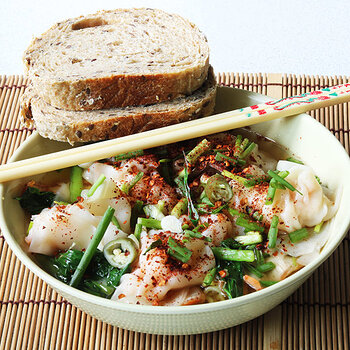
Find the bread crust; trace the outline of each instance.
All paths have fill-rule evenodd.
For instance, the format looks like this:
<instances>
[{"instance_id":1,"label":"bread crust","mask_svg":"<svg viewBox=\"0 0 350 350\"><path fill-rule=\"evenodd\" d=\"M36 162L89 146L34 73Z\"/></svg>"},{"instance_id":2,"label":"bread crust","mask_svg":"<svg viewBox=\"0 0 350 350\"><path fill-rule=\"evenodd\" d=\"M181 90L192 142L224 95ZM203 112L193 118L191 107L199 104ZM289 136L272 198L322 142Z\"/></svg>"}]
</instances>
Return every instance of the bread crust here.
<instances>
[{"instance_id":1,"label":"bread crust","mask_svg":"<svg viewBox=\"0 0 350 350\"><path fill-rule=\"evenodd\" d=\"M153 104L171 100L185 95L189 95L202 86L207 76L209 65L209 49L205 37L196 26L176 15L170 15L160 10L144 9L133 9L129 10L102 11L96 14L71 19L55 25L40 37L35 39L24 54L24 60L34 91L47 103L57 108L77 111L102 109ZM92 74L76 77L69 77L55 76L45 68L42 61L50 45L64 45L57 38L63 33L72 36L78 31L72 29L83 20L92 20L99 18L106 22L115 15L126 13L133 11L138 15L147 16L173 16L181 19L186 27L191 28L199 41L198 46L203 49L200 59L190 66L178 66L174 71L164 72L160 74L147 72L121 74L121 72L111 70L108 75L101 76Z\"/></svg>"},{"instance_id":2,"label":"bread crust","mask_svg":"<svg viewBox=\"0 0 350 350\"><path fill-rule=\"evenodd\" d=\"M35 126L40 135L55 140L68 142L72 144L79 142L88 142L109 139L128 135L178 123L210 115L214 111L216 91L216 84L212 69L210 69L208 78L203 86L191 96L187 97L182 97L170 102L166 102L149 106L99 110L100 111L78 111L74 112L62 110L49 105L38 96L32 88L28 88L22 98L21 104L23 121L26 126Z\"/></svg>"}]
</instances>

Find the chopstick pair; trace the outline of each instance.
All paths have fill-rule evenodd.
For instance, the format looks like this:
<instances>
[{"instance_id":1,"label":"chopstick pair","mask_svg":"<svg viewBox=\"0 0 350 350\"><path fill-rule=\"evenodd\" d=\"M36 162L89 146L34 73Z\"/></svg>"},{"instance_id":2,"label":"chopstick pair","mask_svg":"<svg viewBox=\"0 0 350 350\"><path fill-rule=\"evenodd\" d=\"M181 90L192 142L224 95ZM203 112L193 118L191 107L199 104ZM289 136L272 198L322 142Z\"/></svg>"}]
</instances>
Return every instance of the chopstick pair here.
<instances>
[{"instance_id":1,"label":"chopstick pair","mask_svg":"<svg viewBox=\"0 0 350 350\"><path fill-rule=\"evenodd\" d=\"M306 112L312 110L350 101L350 84L343 84L299 95L271 101L264 103L199 119L115 139L100 142L28 159L0 166L0 182L7 181L60 169L83 163L94 161L110 157L122 153L159 146L232 129Z\"/></svg>"}]
</instances>

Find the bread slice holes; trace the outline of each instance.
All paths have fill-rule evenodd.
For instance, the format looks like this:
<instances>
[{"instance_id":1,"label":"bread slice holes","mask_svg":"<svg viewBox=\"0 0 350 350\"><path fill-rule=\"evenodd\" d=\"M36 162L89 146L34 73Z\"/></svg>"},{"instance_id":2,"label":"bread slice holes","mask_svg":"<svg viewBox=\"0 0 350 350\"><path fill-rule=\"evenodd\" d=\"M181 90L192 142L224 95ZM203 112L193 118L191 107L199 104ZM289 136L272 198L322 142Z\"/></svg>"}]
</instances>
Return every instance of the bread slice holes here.
<instances>
[{"instance_id":1,"label":"bread slice holes","mask_svg":"<svg viewBox=\"0 0 350 350\"><path fill-rule=\"evenodd\" d=\"M90 18L88 19L84 19L73 24L72 25L72 30L78 30L95 27L106 25L108 24L108 22L101 18Z\"/></svg>"}]
</instances>

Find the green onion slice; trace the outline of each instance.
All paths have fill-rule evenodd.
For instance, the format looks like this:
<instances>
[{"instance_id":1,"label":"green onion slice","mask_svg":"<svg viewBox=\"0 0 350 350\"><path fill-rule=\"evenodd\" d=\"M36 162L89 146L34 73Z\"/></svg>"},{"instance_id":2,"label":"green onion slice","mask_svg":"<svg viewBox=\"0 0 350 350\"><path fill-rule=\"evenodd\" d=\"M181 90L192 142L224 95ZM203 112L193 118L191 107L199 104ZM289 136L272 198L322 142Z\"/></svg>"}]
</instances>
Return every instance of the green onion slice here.
<instances>
[{"instance_id":1,"label":"green onion slice","mask_svg":"<svg viewBox=\"0 0 350 350\"><path fill-rule=\"evenodd\" d=\"M239 226L243 227L250 231L253 231L264 232L265 228L254 222L244 218L240 217L239 216L236 220L236 224Z\"/></svg>"},{"instance_id":2,"label":"green onion slice","mask_svg":"<svg viewBox=\"0 0 350 350\"><path fill-rule=\"evenodd\" d=\"M162 229L161 222L162 221L150 218L138 218L137 220L137 224L141 224L143 226L147 228L158 229Z\"/></svg>"},{"instance_id":3,"label":"green onion slice","mask_svg":"<svg viewBox=\"0 0 350 350\"><path fill-rule=\"evenodd\" d=\"M83 169L78 166L75 166L71 168L70 182L69 190L70 188L70 200L72 203L75 202L80 195L83 188L83 179L82 177Z\"/></svg>"},{"instance_id":4,"label":"green onion slice","mask_svg":"<svg viewBox=\"0 0 350 350\"><path fill-rule=\"evenodd\" d=\"M87 194L88 197L91 197L95 192L100 185L105 181L106 177L104 174L101 174L97 180L92 186L89 190Z\"/></svg>"},{"instance_id":5,"label":"green onion slice","mask_svg":"<svg viewBox=\"0 0 350 350\"><path fill-rule=\"evenodd\" d=\"M72 277L70 282L70 286L74 287L78 286L92 258L96 251L97 247L102 239L105 232L110 223L115 211L115 209L109 206L103 216L97 227L92 239L89 244L80 261L77 268Z\"/></svg>"},{"instance_id":6,"label":"green onion slice","mask_svg":"<svg viewBox=\"0 0 350 350\"><path fill-rule=\"evenodd\" d=\"M268 173L270 176L278 182L285 186L287 188L292 191L297 191L300 195L304 195L299 191L287 181L284 178L277 174L273 171L269 170Z\"/></svg>"},{"instance_id":7,"label":"green onion slice","mask_svg":"<svg viewBox=\"0 0 350 350\"><path fill-rule=\"evenodd\" d=\"M279 219L277 215L274 215L272 218L270 228L268 234L268 247L271 248L275 248L276 244L277 236L278 232L278 228L277 228L279 223Z\"/></svg>"},{"instance_id":8,"label":"green onion slice","mask_svg":"<svg viewBox=\"0 0 350 350\"><path fill-rule=\"evenodd\" d=\"M293 243L296 243L300 241L308 236L308 230L306 228L302 228L302 229L297 230L290 233L289 234L290 241Z\"/></svg>"},{"instance_id":9,"label":"green onion slice","mask_svg":"<svg viewBox=\"0 0 350 350\"><path fill-rule=\"evenodd\" d=\"M114 157L115 159L115 161L119 161L128 159L144 155L144 151L142 150L135 150L137 151L126 152L128 153L123 153Z\"/></svg>"},{"instance_id":10,"label":"green onion slice","mask_svg":"<svg viewBox=\"0 0 350 350\"><path fill-rule=\"evenodd\" d=\"M203 281L202 285L203 287L207 287L211 285L216 275L217 269L216 267L215 267L210 270L209 271L206 275Z\"/></svg>"},{"instance_id":11,"label":"green onion slice","mask_svg":"<svg viewBox=\"0 0 350 350\"><path fill-rule=\"evenodd\" d=\"M209 150L210 150L211 146L209 141L207 139L203 139L199 144L186 155L186 159L189 164L194 165L199 157L205 152Z\"/></svg>"},{"instance_id":12,"label":"green onion slice","mask_svg":"<svg viewBox=\"0 0 350 350\"><path fill-rule=\"evenodd\" d=\"M222 260L233 261L240 261L253 262L255 259L254 251L252 250L239 250L231 249L220 247L213 247L211 248L213 252L215 257Z\"/></svg>"},{"instance_id":13,"label":"green onion slice","mask_svg":"<svg viewBox=\"0 0 350 350\"><path fill-rule=\"evenodd\" d=\"M168 242L169 249L168 250L168 254L172 256L174 258L184 263L187 263L190 259L192 255L192 251L187 248L184 246L179 245L172 237L169 237Z\"/></svg>"},{"instance_id":14,"label":"green onion slice","mask_svg":"<svg viewBox=\"0 0 350 350\"><path fill-rule=\"evenodd\" d=\"M122 184L120 189L125 193L128 194L131 189L136 185L138 181L140 181L144 174L143 172L139 172L129 183L124 183Z\"/></svg>"}]
</instances>

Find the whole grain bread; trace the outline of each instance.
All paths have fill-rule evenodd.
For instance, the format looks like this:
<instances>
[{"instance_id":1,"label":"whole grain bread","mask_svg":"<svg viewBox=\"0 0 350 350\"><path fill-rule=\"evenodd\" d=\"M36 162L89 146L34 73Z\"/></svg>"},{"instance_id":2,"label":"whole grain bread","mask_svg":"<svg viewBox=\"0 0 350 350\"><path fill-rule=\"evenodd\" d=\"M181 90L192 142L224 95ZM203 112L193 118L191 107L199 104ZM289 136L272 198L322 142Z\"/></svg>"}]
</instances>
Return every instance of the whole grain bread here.
<instances>
[{"instance_id":1,"label":"whole grain bread","mask_svg":"<svg viewBox=\"0 0 350 350\"><path fill-rule=\"evenodd\" d=\"M216 82L212 68L209 67L208 77L203 86L189 96L177 98L173 100L147 106L127 107L89 111L69 111L57 108L50 105L37 95L31 86L27 88L22 98L22 111L23 121L26 126L31 127L35 126L38 132L44 137L60 141L68 141L69 143L95 141L114 138L149 130L209 115L213 112L215 102L216 90Z\"/></svg>"},{"instance_id":2,"label":"whole grain bread","mask_svg":"<svg viewBox=\"0 0 350 350\"><path fill-rule=\"evenodd\" d=\"M24 62L35 92L46 102L55 107L68 110L91 110L140 105L154 104L190 94L201 86L206 78L209 65L209 49L206 38L194 24L179 16L155 9L118 9L70 19L55 25L38 38L34 39L24 55Z\"/></svg>"}]
</instances>

